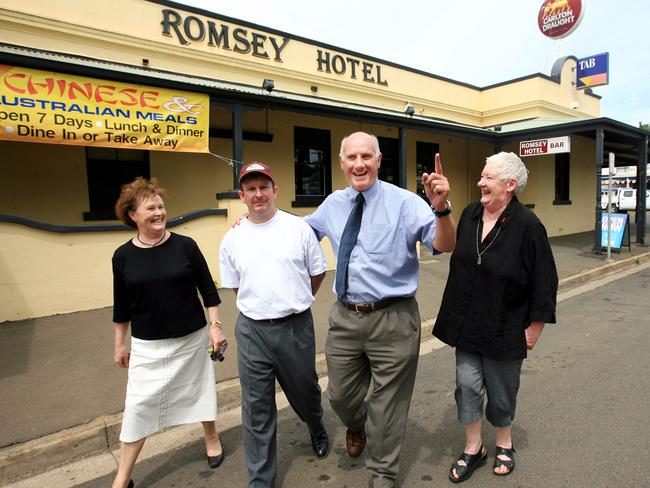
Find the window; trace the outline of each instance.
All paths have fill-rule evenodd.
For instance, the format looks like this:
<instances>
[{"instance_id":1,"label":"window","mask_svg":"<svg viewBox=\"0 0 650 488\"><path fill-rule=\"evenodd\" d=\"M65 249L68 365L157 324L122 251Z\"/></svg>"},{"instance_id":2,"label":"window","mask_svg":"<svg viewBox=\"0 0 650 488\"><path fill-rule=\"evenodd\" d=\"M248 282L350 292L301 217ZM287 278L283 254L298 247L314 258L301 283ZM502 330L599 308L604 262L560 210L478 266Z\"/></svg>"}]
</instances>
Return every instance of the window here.
<instances>
[{"instance_id":1,"label":"window","mask_svg":"<svg viewBox=\"0 0 650 488\"><path fill-rule=\"evenodd\" d=\"M331 146L330 131L326 130L300 127L294 127L294 134L295 195L297 199L291 204L295 207L319 205L331 191Z\"/></svg>"},{"instance_id":2,"label":"window","mask_svg":"<svg viewBox=\"0 0 650 488\"><path fill-rule=\"evenodd\" d=\"M569 198L570 178L570 153L561 153L555 155L555 199L553 203L555 205L567 205L572 203Z\"/></svg>"},{"instance_id":3,"label":"window","mask_svg":"<svg viewBox=\"0 0 650 488\"><path fill-rule=\"evenodd\" d=\"M416 172L417 194L430 204L421 181L423 173L430 173L434 171L435 165L435 154L439 152L439 144L435 143L423 142L417 141L416 146Z\"/></svg>"},{"instance_id":4,"label":"window","mask_svg":"<svg viewBox=\"0 0 650 488\"><path fill-rule=\"evenodd\" d=\"M400 187L399 156L399 139L395 138L378 137L379 146L382 154L382 160L378 175L379 179L393 184Z\"/></svg>"},{"instance_id":5,"label":"window","mask_svg":"<svg viewBox=\"0 0 650 488\"><path fill-rule=\"evenodd\" d=\"M140 176L150 178L149 151L95 147L86 147L86 159L89 201L89 211L83 215L85 221L100 220L112 220L116 219L114 207L122 185L131 181L136 177Z\"/></svg>"}]
</instances>

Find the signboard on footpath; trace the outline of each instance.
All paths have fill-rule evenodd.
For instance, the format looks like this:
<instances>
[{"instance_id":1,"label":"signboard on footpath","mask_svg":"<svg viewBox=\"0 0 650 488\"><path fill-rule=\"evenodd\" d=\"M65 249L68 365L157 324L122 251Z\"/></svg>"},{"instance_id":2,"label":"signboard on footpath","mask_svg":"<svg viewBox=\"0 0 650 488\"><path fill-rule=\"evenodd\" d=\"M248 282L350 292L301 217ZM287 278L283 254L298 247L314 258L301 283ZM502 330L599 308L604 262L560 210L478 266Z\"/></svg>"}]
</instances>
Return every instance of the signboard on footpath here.
<instances>
[{"instance_id":1,"label":"signboard on footpath","mask_svg":"<svg viewBox=\"0 0 650 488\"><path fill-rule=\"evenodd\" d=\"M581 22L584 12L584 6L582 0L545 0L540 9L538 15L538 26L543 35L553 39L559 39L567 36L573 32Z\"/></svg>"},{"instance_id":2,"label":"signboard on footpath","mask_svg":"<svg viewBox=\"0 0 650 488\"><path fill-rule=\"evenodd\" d=\"M610 244L612 249L620 249L622 245L624 233L626 228L627 214L623 213L612 213L611 216ZM606 248L608 247L608 216L607 212L602 212L601 233L601 247Z\"/></svg>"},{"instance_id":3,"label":"signboard on footpath","mask_svg":"<svg viewBox=\"0 0 650 488\"><path fill-rule=\"evenodd\" d=\"M209 95L130 84L4 65L0 65L0 140L169 151L192 152L209 152Z\"/></svg>"},{"instance_id":4,"label":"signboard on footpath","mask_svg":"<svg viewBox=\"0 0 650 488\"><path fill-rule=\"evenodd\" d=\"M609 53L602 53L577 60L576 79L576 89L582 89L603 85L607 85L609 80L608 77Z\"/></svg>"},{"instance_id":5,"label":"signboard on footpath","mask_svg":"<svg viewBox=\"0 0 650 488\"><path fill-rule=\"evenodd\" d=\"M551 154L560 153L566 153L570 152L570 137L568 136L561 137L542 139L525 141L521 141L520 144L519 155L522 157Z\"/></svg>"}]
</instances>

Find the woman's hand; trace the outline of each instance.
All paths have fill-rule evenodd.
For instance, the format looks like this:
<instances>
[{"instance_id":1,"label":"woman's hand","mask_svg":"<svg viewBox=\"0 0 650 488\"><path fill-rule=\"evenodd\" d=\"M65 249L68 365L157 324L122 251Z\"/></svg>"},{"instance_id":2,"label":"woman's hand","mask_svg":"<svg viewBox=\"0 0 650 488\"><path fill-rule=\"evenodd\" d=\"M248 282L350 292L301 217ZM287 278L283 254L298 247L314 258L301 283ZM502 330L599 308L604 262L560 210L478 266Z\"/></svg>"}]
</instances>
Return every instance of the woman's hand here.
<instances>
[{"instance_id":1,"label":"woman's hand","mask_svg":"<svg viewBox=\"0 0 650 488\"><path fill-rule=\"evenodd\" d=\"M209 339L208 346L212 346L214 352L219 351L223 343L226 339L219 318L218 306L207 307L209 324L208 326L209 332Z\"/></svg>"},{"instance_id":2,"label":"woman's hand","mask_svg":"<svg viewBox=\"0 0 650 488\"><path fill-rule=\"evenodd\" d=\"M223 343L226 339L222 328L218 326L210 324L209 329L209 346L212 346L214 351L219 351Z\"/></svg>"},{"instance_id":3,"label":"woman's hand","mask_svg":"<svg viewBox=\"0 0 650 488\"><path fill-rule=\"evenodd\" d=\"M128 368L130 359L130 353L123 344L116 344L114 348L114 361L118 367L124 368Z\"/></svg>"},{"instance_id":4,"label":"woman's hand","mask_svg":"<svg viewBox=\"0 0 650 488\"><path fill-rule=\"evenodd\" d=\"M209 334L209 341L208 346L212 346L214 351L219 351L223 343L226 339L219 318L219 311L218 306L207 307L209 326L208 324Z\"/></svg>"},{"instance_id":5,"label":"woman's hand","mask_svg":"<svg viewBox=\"0 0 650 488\"><path fill-rule=\"evenodd\" d=\"M114 361L117 366L123 368L128 368L130 360L130 351L123 345L126 339L129 322L123 323L115 323L114 356Z\"/></svg>"},{"instance_id":6,"label":"woman's hand","mask_svg":"<svg viewBox=\"0 0 650 488\"><path fill-rule=\"evenodd\" d=\"M528 328L525 329L526 343L528 350L532 350L535 346L543 330L545 324L542 322L531 322Z\"/></svg>"}]
</instances>

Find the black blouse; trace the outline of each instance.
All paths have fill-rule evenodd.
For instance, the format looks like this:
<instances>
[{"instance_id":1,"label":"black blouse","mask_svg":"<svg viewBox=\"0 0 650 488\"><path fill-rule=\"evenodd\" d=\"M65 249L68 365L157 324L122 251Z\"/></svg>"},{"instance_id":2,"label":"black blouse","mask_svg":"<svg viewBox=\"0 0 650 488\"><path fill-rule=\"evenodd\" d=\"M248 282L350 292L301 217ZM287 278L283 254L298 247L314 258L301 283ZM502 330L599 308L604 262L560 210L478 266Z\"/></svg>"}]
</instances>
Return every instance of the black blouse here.
<instances>
[{"instance_id":1,"label":"black blouse","mask_svg":"<svg viewBox=\"0 0 650 488\"><path fill-rule=\"evenodd\" d=\"M113 322L120 323L130 322L132 337L148 340L182 337L195 331L206 325L205 314L198 297L197 290L201 293L205 307L217 306L221 301L204 257L195 241L188 237L172 233L168 240L158 246L151 248L138 248L130 240L115 251L113 258L114 297Z\"/></svg>"},{"instance_id":2,"label":"black blouse","mask_svg":"<svg viewBox=\"0 0 650 488\"><path fill-rule=\"evenodd\" d=\"M545 228L534 214L514 197L486 238L481 243L483 206L480 201L474 202L464 209L457 227L457 242L451 258L449 275L433 333L441 341L467 352L482 354L497 360L522 359L527 355L525 329L534 321L554 324L558 279L555 264Z\"/></svg>"}]
</instances>

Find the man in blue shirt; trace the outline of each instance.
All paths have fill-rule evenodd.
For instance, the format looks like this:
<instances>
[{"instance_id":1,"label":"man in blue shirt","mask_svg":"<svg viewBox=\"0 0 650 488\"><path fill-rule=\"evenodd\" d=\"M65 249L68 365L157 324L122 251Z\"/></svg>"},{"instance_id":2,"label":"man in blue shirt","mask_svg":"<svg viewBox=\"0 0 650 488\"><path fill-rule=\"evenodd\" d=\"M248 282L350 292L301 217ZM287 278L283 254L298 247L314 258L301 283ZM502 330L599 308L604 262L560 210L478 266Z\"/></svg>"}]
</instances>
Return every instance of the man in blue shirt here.
<instances>
[{"instance_id":1,"label":"man in blue shirt","mask_svg":"<svg viewBox=\"0 0 650 488\"><path fill-rule=\"evenodd\" d=\"M327 236L337 257L337 276L335 287L338 299L330 312L326 352L329 381L327 394L333 408L347 428L346 443L349 456L360 456L368 442L366 462L372 488L393 488L399 469L399 456L404 436L417 367L420 338L420 314L414 297L417 289L419 266L415 244L419 241L433 252L450 252L455 246L455 224L450 214L449 183L442 171L439 155L435 156L435 173L424 174L422 179L431 207L416 194L379 180L378 175L382 157L376 136L358 132L343 139L339 156L341 168L350 184L348 188L334 192L306 219L320 239ZM366 401L371 378L374 386Z\"/></svg>"}]
</instances>

